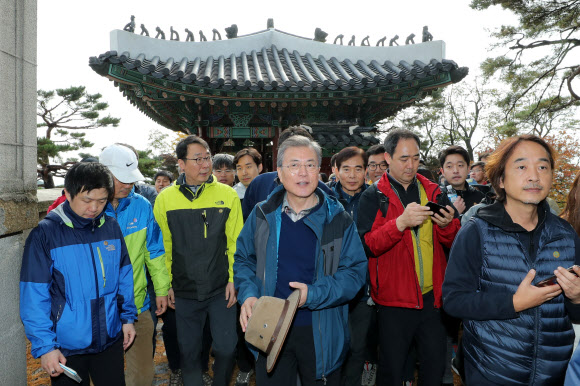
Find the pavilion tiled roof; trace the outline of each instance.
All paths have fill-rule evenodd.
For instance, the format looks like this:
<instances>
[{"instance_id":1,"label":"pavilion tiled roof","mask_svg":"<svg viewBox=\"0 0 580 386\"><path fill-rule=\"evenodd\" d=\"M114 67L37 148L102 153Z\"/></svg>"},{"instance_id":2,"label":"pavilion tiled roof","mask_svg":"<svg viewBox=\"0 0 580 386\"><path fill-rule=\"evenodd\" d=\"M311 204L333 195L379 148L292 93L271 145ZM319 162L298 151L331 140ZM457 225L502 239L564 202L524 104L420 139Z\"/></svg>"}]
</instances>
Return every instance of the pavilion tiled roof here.
<instances>
[{"instance_id":1,"label":"pavilion tiled roof","mask_svg":"<svg viewBox=\"0 0 580 386\"><path fill-rule=\"evenodd\" d=\"M178 59L171 57L162 59L158 56L147 59L143 53L134 58L127 52L108 51L97 58L91 57L90 64L93 68L108 64L122 64L125 68L158 78L217 89L230 90L275 91L311 91L365 89L419 79L455 70L459 67L454 61L445 59L440 61L433 59L426 63L416 59L412 64L404 60L394 63L388 60L381 63L373 59L369 64L359 59L356 63L348 59L340 60L334 57L319 56L314 58L310 53L302 54L297 51L291 52L285 48L279 49L273 45L260 51L254 50L237 55L210 57L189 59L185 57Z\"/></svg>"},{"instance_id":2,"label":"pavilion tiled roof","mask_svg":"<svg viewBox=\"0 0 580 386\"><path fill-rule=\"evenodd\" d=\"M104 75L109 64L120 65L127 69L157 78L211 89L263 91L326 91L367 90L378 87L434 77L441 73L449 73L459 79L465 76L454 61L444 59L445 43L440 41L393 47L353 47L319 42L289 34L275 28L229 40L206 42L185 42L161 40L117 30L111 32L111 50L96 57L91 57L89 63L94 70Z\"/></svg>"}]
</instances>

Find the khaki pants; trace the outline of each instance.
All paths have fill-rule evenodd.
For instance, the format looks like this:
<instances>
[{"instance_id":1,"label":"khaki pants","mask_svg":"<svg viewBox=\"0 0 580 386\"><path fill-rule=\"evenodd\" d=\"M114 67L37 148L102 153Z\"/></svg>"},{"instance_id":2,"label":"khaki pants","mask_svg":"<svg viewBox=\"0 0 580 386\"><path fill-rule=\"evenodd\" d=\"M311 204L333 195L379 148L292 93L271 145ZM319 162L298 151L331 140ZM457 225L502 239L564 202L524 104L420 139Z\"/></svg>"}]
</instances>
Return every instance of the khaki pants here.
<instances>
[{"instance_id":1,"label":"khaki pants","mask_svg":"<svg viewBox=\"0 0 580 386\"><path fill-rule=\"evenodd\" d=\"M141 313L135 323L136 336L132 345L125 353L126 368L125 375L125 381L127 386L138 386L151 385L154 377L154 365L152 355L152 339L154 327L150 311L146 310Z\"/></svg>"}]
</instances>

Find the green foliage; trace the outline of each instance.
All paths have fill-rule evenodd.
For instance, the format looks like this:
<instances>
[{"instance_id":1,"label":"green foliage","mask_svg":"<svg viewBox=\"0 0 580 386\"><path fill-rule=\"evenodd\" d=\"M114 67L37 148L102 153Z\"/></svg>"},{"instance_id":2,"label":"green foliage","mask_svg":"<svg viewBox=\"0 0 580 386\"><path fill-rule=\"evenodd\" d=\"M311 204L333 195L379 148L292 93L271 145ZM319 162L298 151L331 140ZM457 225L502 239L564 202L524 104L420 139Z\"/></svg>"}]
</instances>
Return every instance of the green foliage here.
<instances>
[{"instance_id":1,"label":"green foliage","mask_svg":"<svg viewBox=\"0 0 580 386\"><path fill-rule=\"evenodd\" d=\"M54 187L53 176L63 176L66 172L70 163L74 159L69 159L66 163L62 163L61 154L65 152L78 150L94 146L85 138L86 134L83 130L93 129L110 126L117 127L121 119L109 116L102 117L101 114L109 107L107 103L101 101L102 94L89 94L83 86L72 87L47 91L38 89L37 110L38 121L37 127L46 131L37 138L38 154L37 152L38 175L44 182L45 188Z\"/></svg>"},{"instance_id":2,"label":"green foliage","mask_svg":"<svg viewBox=\"0 0 580 386\"><path fill-rule=\"evenodd\" d=\"M478 10L484 10L494 6L498 6L518 16L518 26L502 26L491 35L497 39L492 48L508 47L510 51L508 54L486 59L480 66L485 77L496 76L510 88L509 98L503 98L500 104L509 115L523 103L541 109L543 114L560 110L577 108L580 104L580 98L573 92L571 80L579 74L580 64L578 53L580 45L580 1L576 0L555 1L551 0L471 0L471 8ZM521 99L527 99L524 103Z\"/></svg>"}]
</instances>

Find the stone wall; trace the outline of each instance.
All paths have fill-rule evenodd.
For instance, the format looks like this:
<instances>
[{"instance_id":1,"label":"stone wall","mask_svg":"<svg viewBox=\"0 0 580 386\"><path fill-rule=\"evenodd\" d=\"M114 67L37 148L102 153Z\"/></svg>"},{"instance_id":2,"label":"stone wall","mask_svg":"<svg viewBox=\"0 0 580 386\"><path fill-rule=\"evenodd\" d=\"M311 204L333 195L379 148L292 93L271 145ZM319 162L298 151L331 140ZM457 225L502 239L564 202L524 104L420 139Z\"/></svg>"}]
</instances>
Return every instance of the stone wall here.
<instances>
[{"instance_id":1,"label":"stone wall","mask_svg":"<svg viewBox=\"0 0 580 386\"><path fill-rule=\"evenodd\" d=\"M36 200L36 69L37 65L36 48L36 34L37 10L36 0L0 0L0 163L2 170L0 177L0 252L0 294L0 318L3 324L0 333L0 383L4 385L26 385L26 353L23 327L19 317L19 273L24 243L30 229L36 225L38 218L38 212Z\"/></svg>"}]
</instances>

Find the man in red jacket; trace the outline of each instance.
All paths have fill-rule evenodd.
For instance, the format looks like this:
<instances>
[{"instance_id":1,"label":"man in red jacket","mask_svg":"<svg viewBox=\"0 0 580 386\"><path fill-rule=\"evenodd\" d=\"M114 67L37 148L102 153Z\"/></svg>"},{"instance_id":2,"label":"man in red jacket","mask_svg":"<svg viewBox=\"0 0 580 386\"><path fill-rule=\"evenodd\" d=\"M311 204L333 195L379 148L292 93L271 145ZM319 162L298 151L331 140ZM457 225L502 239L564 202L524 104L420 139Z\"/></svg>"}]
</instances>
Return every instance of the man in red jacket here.
<instances>
[{"instance_id":1,"label":"man in red jacket","mask_svg":"<svg viewBox=\"0 0 580 386\"><path fill-rule=\"evenodd\" d=\"M378 306L379 350L378 385L402 385L405 361L410 347L415 341L420 363L420 384L439 386L445 367L446 335L440 312L442 303L441 290L445 272L446 262L443 246L449 248L460 226L455 210L436 184L417 174L420 156L420 141L417 135L407 130L394 130L385 139L385 158L389 166L389 172L384 174L378 183L368 188L361 197L357 224L368 257L372 299ZM426 204L430 201L442 205L447 209L438 214L432 212Z\"/></svg>"}]
</instances>

